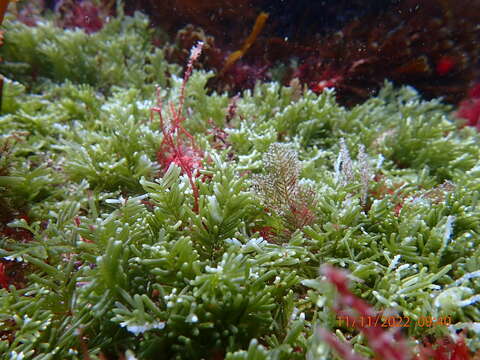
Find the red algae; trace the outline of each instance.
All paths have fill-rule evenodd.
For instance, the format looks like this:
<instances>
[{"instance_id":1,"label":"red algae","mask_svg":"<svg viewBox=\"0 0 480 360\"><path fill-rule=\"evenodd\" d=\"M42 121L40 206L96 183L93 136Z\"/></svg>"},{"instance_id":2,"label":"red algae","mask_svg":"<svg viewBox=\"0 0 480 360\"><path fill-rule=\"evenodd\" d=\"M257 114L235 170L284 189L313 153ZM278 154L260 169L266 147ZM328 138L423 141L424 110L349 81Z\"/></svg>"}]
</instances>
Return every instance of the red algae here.
<instances>
[{"instance_id":1,"label":"red algae","mask_svg":"<svg viewBox=\"0 0 480 360\"><path fill-rule=\"evenodd\" d=\"M113 3L105 5L98 5L89 0L79 2L71 1L66 1L62 2L58 9L59 13L63 15L60 24L65 28L78 28L82 29L89 34L94 33L102 29L108 16L113 11L111 10Z\"/></svg>"},{"instance_id":2,"label":"red algae","mask_svg":"<svg viewBox=\"0 0 480 360\"><path fill-rule=\"evenodd\" d=\"M370 347L375 354L375 359L390 360L471 360L478 359L479 352L475 355L471 353L462 334L455 336L446 336L432 340L424 339L421 344L412 347L396 327L392 330L381 326L362 326L360 321L352 321L353 325L366 336ZM381 313L372 308L369 304L352 293L348 287L349 282L347 272L327 264L322 266L321 271L329 283L334 285L338 293L336 311L340 318L345 318L343 309L354 310L359 318L368 318L375 319L381 317ZM318 333L321 338L345 360L365 360L365 358L355 353L351 345L340 340L326 329L320 328Z\"/></svg>"},{"instance_id":3,"label":"red algae","mask_svg":"<svg viewBox=\"0 0 480 360\"><path fill-rule=\"evenodd\" d=\"M168 123L163 116L163 107L160 95L160 89L157 89L157 105L151 109L151 119L153 120L154 113L158 113L160 120L160 124L163 136L159 151L157 153L157 160L161 167L164 172L173 164L179 166L183 173L187 175L194 195L194 212L198 212L199 208L199 193L194 178L198 175L197 171L202 167L203 153L197 146L192 135L184 128L182 123L185 118L183 114L183 110L185 98L185 88L193 70L193 65L200 55L202 51L203 43L199 42L196 46L192 48L189 60L180 91L179 103L176 108L173 103L169 103L170 112L172 117Z\"/></svg>"},{"instance_id":4,"label":"red algae","mask_svg":"<svg viewBox=\"0 0 480 360\"><path fill-rule=\"evenodd\" d=\"M469 126L476 127L480 132L480 83L477 83L469 92L468 97L459 104L459 107L456 113L457 117L467 120L467 125Z\"/></svg>"}]
</instances>

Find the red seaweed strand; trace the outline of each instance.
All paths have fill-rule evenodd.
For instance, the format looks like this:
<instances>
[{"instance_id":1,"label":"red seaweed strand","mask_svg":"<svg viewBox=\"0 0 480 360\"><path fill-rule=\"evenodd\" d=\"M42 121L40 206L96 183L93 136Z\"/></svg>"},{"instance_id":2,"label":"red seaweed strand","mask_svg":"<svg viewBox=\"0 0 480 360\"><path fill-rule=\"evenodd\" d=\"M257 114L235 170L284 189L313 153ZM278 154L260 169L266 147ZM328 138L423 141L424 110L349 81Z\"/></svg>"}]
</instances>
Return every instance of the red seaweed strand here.
<instances>
[{"instance_id":1,"label":"red seaweed strand","mask_svg":"<svg viewBox=\"0 0 480 360\"><path fill-rule=\"evenodd\" d=\"M183 127L182 122L186 119L183 115L183 111L185 99L185 91L186 85L192 73L194 64L202 52L203 42L199 42L192 48L180 91L179 102L177 108L171 101L169 104L170 112L172 117L168 123L165 120L162 113L163 106L160 94L160 88L157 89L157 106L151 108L151 118L153 121L154 113L158 113L163 137L157 156L157 160L165 172L172 164L179 166L182 172L187 175L194 195L194 204L193 211L198 213L199 207L199 191L197 185L195 184L196 170L201 168L202 164L203 154L198 148L192 135Z\"/></svg>"}]
</instances>

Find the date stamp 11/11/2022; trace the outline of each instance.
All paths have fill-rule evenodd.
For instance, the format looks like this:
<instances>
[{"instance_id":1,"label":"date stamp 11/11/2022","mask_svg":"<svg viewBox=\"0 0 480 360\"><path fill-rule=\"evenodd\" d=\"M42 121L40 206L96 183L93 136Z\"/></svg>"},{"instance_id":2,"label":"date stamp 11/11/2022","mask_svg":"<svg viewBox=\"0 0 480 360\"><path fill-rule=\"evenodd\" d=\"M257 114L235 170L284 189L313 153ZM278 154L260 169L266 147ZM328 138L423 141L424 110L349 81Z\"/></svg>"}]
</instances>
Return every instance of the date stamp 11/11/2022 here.
<instances>
[{"instance_id":1,"label":"date stamp 11/11/2022","mask_svg":"<svg viewBox=\"0 0 480 360\"><path fill-rule=\"evenodd\" d=\"M426 316L421 316L415 319L405 316L387 316L383 315L373 316L360 316L338 315L336 319L338 327L356 328L379 327L385 328L396 327L426 327L447 326L451 325L452 321L451 316L442 316L438 317Z\"/></svg>"}]
</instances>

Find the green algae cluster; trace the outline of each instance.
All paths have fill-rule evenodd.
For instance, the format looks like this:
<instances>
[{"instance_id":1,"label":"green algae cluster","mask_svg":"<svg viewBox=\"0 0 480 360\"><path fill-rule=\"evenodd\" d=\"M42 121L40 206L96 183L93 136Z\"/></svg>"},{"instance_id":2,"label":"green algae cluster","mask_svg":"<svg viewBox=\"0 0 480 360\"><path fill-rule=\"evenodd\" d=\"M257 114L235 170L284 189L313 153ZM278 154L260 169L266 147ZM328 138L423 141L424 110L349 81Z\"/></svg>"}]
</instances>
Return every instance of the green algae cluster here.
<instances>
[{"instance_id":1,"label":"green algae cluster","mask_svg":"<svg viewBox=\"0 0 480 360\"><path fill-rule=\"evenodd\" d=\"M130 359L330 359L336 357L317 335L316 328L325 327L348 339L360 354L373 356L363 335L340 324L332 308L336 298L333 289L322 281L318 268L327 262L352 273L351 291L372 305L412 319L450 316L453 326L413 326L402 329L412 343L426 336L438 338L463 328L470 350L479 350L480 292L480 136L474 129L462 126L440 100L424 101L412 87L395 88L387 82L379 95L349 110L337 104L332 90L319 95L304 89L265 82L233 99L226 94L210 93L205 85L214 74L195 70L187 85L183 126L193 135L205 158L196 181L199 192L199 212L192 211L195 199L187 176L175 165L162 170L156 161L163 136L158 119L150 116L158 85L165 105L178 102L183 70L165 61L163 49L153 47L146 17L139 15L112 19L101 31L90 36L79 30L61 30L47 20L31 28L11 19L5 23L5 43L0 50L0 71L5 77L0 124L0 211L5 223L0 225L0 256L3 262L24 264L20 286L12 273L9 289L0 289L0 353L3 359L115 359L123 353ZM297 225L295 213L269 206L256 190L259 178L265 179L287 176L315 195L308 203L311 221ZM33 239L13 237L7 229L27 229ZM272 180L270 192L286 190L285 196L297 197ZM222 142L215 133L229 135ZM281 165L268 167L267 160Z\"/></svg>"}]
</instances>

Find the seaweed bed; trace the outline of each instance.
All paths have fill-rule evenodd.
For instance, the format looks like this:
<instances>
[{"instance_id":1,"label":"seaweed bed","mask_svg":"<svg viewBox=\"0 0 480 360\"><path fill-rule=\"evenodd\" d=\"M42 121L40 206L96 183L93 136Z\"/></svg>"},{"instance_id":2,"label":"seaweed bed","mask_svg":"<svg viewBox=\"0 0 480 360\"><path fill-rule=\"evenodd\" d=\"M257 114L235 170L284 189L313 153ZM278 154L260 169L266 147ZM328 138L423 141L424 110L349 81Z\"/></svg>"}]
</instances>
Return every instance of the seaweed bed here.
<instances>
[{"instance_id":1,"label":"seaweed bed","mask_svg":"<svg viewBox=\"0 0 480 360\"><path fill-rule=\"evenodd\" d=\"M111 16L90 32L67 24L70 19L39 15L29 8L4 20L0 70L4 77L0 130L0 356L4 359L344 359L478 359L480 355L480 136L476 128L480 104L478 87L461 103L457 119L454 107L439 99L425 100L413 87L384 82L375 97L359 96L351 103L330 88L312 89L301 79L259 82L235 95L213 87L222 67L209 71L204 55L213 51L206 38L187 49L166 42L156 47L160 35L140 12L127 16L119 6ZM465 85L452 102L456 103L466 94L475 69L464 67L460 83ZM181 66L172 61L176 50L187 54Z\"/></svg>"}]
</instances>

